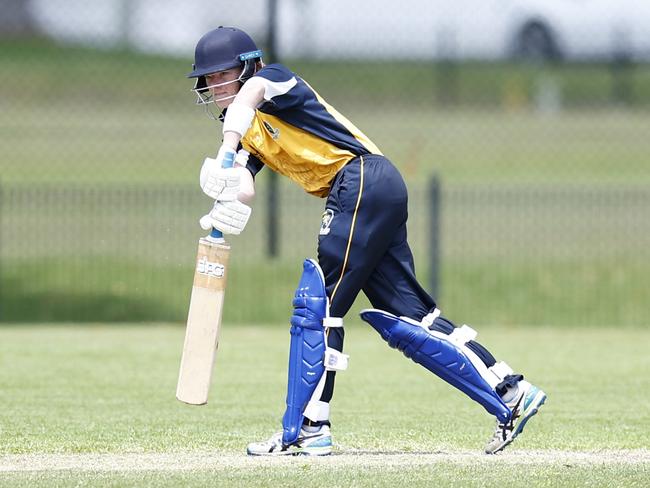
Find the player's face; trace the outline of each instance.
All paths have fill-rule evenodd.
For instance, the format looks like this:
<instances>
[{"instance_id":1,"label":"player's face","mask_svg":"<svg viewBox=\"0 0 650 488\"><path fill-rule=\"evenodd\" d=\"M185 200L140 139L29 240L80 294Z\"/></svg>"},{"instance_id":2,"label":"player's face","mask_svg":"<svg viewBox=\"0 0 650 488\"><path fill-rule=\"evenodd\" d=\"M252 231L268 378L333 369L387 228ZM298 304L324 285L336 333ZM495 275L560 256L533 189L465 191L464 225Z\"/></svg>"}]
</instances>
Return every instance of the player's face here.
<instances>
[{"instance_id":1,"label":"player's face","mask_svg":"<svg viewBox=\"0 0 650 488\"><path fill-rule=\"evenodd\" d=\"M242 70L241 68L234 68L206 75L206 81L215 102L222 110L231 104L241 86L238 79L241 74Z\"/></svg>"}]
</instances>

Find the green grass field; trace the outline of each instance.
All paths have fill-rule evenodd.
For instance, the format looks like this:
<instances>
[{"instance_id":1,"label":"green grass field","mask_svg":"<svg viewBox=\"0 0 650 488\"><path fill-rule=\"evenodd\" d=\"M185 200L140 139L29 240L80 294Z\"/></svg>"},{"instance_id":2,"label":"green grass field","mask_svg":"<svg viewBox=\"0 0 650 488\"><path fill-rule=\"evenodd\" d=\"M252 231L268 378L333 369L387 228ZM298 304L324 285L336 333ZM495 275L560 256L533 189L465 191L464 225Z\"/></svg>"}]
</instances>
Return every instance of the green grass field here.
<instances>
[{"instance_id":1,"label":"green grass field","mask_svg":"<svg viewBox=\"0 0 650 488\"><path fill-rule=\"evenodd\" d=\"M493 457L480 454L493 422L481 408L386 345L370 327L355 323L347 328L346 351L351 357L351 367L338 376L332 416L336 454L326 459L249 459L244 454L246 442L269 435L279 427L285 392L288 330L277 325L234 326L225 322L209 405L197 408L179 403L173 398L184 328L177 325L87 324L51 326L28 325L0 327L0 369L4 372L0 385L0 487L57 486L385 486L619 486L647 486L650 482L650 417L648 405L650 357L646 354L650 336L648 329L600 328L493 327L477 324L480 340L546 390L550 399L508 451Z\"/></svg>"}]
</instances>

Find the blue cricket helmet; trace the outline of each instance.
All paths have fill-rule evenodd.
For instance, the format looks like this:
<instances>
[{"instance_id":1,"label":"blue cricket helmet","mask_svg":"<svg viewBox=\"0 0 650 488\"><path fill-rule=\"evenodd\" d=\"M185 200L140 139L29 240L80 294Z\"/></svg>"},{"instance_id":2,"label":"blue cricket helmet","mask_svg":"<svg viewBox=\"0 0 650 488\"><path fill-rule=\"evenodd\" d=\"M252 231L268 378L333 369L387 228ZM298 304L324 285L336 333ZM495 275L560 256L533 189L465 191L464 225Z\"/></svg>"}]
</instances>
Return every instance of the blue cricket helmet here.
<instances>
[{"instance_id":1,"label":"blue cricket helmet","mask_svg":"<svg viewBox=\"0 0 650 488\"><path fill-rule=\"evenodd\" d=\"M246 68L257 60L261 58L262 54L251 37L239 28L222 26L208 32L198 41L195 50L195 58L192 72L188 74L188 78L199 78L209 74L241 66Z\"/></svg>"}]
</instances>

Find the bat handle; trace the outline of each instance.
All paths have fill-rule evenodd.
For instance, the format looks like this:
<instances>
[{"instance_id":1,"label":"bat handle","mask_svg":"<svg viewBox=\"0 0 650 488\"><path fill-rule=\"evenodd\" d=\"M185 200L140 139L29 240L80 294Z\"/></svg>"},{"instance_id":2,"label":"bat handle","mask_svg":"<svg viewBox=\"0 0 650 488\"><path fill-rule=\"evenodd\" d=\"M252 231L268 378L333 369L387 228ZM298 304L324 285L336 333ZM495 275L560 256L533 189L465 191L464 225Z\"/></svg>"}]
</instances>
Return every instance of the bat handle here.
<instances>
[{"instance_id":1,"label":"bat handle","mask_svg":"<svg viewBox=\"0 0 650 488\"><path fill-rule=\"evenodd\" d=\"M224 157L222 164L222 168L232 168L234 165L235 152L227 152ZM223 240L223 233L213 227L208 237L212 240L218 241L219 240Z\"/></svg>"},{"instance_id":2,"label":"bat handle","mask_svg":"<svg viewBox=\"0 0 650 488\"><path fill-rule=\"evenodd\" d=\"M209 236L211 239L223 239L223 233L220 231L214 228L213 228L210 233Z\"/></svg>"}]
</instances>

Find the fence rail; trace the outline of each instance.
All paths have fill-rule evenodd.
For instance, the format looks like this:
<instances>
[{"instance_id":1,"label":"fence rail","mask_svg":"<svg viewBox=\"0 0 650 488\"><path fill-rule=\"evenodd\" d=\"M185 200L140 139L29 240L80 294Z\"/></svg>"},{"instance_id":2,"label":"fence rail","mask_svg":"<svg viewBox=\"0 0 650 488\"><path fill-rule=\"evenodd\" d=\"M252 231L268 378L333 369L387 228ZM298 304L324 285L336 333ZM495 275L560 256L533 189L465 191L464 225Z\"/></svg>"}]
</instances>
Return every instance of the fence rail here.
<instances>
[{"instance_id":1,"label":"fence rail","mask_svg":"<svg viewBox=\"0 0 650 488\"><path fill-rule=\"evenodd\" d=\"M650 253L650 189L643 187L607 187L487 185L443 185L436 196L429 185L411 185L409 238L418 261L433 260L430 249L439 245L442 259L459 259L475 257L543 258L563 258L580 259L629 254L646 255ZM0 259L5 260L41 257L106 255L155 261L184 262L193 254L195 240L201 233L197 220L210 205L194 185L128 186L48 186L4 185L0 191ZM324 201L310 197L294 186L283 184L278 196L281 219L277 221L279 241L277 252L280 257L299 254L313 255ZM250 225L245 234L232 238L248 259L267 259L268 218L274 219L261 208L267 200L263 186L259 191Z\"/></svg>"},{"instance_id":2,"label":"fence rail","mask_svg":"<svg viewBox=\"0 0 650 488\"><path fill-rule=\"evenodd\" d=\"M436 297L446 297L443 303L462 308L467 301L480 303L482 320L500 320L504 305L516 320L532 323L549 320L537 300L546 296L565 311L557 318L575 323L603 322L598 297L607 297L620 306L612 323L640 323L648 313L644 292L650 258L650 189L635 187L559 187L441 185L437 194L429 185L411 185L409 207L409 241L414 253L418 274ZM146 187L14 186L0 187L0 320L183 320L197 238L202 234L197 221L209 202L194 185ZM266 201L264 184L245 234L228 238L234 250L235 285L229 294L232 303L249 304L248 293L256 293L259 309L240 314L242 320L282 320L285 308L281 307L295 285L294 272L303 258L315 256L323 201L309 196L296 187L280 182L277 256L268 256L268 213L261 208ZM240 309L234 304L230 313L234 314ZM524 301L515 298L523 292Z\"/></svg>"}]
</instances>

